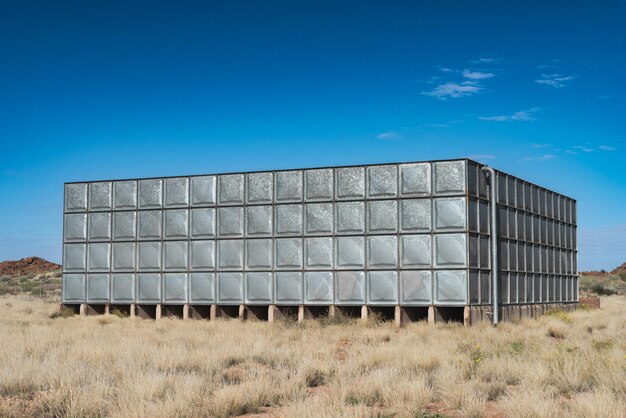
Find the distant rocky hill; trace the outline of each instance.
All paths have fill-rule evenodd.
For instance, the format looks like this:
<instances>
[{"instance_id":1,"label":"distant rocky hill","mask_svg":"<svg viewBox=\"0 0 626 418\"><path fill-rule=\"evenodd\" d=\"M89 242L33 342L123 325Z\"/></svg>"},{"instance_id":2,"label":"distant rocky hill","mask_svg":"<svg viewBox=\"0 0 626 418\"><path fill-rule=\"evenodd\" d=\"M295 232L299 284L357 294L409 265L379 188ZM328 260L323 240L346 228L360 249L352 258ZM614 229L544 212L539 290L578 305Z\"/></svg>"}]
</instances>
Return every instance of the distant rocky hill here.
<instances>
[{"instance_id":1,"label":"distant rocky hill","mask_svg":"<svg viewBox=\"0 0 626 418\"><path fill-rule=\"evenodd\" d=\"M580 287L582 295L590 295L594 294L601 295L605 295L618 294L622 295L626 294L626 263L623 264L609 272L604 270L600 271L589 271L580 273Z\"/></svg>"},{"instance_id":2,"label":"distant rocky hill","mask_svg":"<svg viewBox=\"0 0 626 418\"><path fill-rule=\"evenodd\" d=\"M37 275L52 272L61 269L60 265L48 261L39 257L28 257L15 261L6 261L0 262L0 276L19 277L26 275L30 273Z\"/></svg>"}]
</instances>

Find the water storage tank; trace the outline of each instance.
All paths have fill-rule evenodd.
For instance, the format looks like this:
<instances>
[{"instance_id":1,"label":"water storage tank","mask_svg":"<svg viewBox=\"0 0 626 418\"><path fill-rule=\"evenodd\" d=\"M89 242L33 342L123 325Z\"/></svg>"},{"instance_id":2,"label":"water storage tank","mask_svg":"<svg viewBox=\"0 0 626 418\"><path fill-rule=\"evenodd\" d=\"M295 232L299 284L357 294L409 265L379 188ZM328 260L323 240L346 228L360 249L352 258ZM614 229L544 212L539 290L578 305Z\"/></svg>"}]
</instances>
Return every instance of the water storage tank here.
<instances>
[{"instance_id":1,"label":"water storage tank","mask_svg":"<svg viewBox=\"0 0 626 418\"><path fill-rule=\"evenodd\" d=\"M328 311L334 313L392 311L396 320L427 318L434 320L460 319L466 323L493 319L494 301L502 319L537 315L550 303L572 308L578 302L576 223L576 201L499 171L491 179L474 160L456 160L159 178L65 183L63 250L63 304L87 312L105 312L114 307L159 317L163 312L229 313L235 316L291 307L306 312ZM494 188L496 219L491 218L491 184ZM493 284L492 263L498 264L497 282ZM492 298L495 284L497 299Z\"/></svg>"}]
</instances>

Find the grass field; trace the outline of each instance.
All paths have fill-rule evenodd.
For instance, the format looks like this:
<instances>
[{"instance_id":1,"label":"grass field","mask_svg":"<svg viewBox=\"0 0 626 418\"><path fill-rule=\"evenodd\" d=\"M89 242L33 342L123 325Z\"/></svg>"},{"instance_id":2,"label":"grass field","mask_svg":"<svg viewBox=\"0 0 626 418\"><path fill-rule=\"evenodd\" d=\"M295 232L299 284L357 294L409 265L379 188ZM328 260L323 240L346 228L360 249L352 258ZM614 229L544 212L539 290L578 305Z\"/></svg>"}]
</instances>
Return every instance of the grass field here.
<instances>
[{"instance_id":1,"label":"grass field","mask_svg":"<svg viewBox=\"0 0 626 418\"><path fill-rule=\"evenodd\" d=\"M376 417L625 417L626 406L626 299L620 295L603 298L601 311L555 312L540 319L502 324L498 327L413 324L396 330L391 324L320 321L269 323L228 321L139 320L114 316L49 318L58 306L35 300L6 297L0 299L0 416L144 417L192 417L245 415L303 417L371 416Z\"/></svg>"}]
</instances>

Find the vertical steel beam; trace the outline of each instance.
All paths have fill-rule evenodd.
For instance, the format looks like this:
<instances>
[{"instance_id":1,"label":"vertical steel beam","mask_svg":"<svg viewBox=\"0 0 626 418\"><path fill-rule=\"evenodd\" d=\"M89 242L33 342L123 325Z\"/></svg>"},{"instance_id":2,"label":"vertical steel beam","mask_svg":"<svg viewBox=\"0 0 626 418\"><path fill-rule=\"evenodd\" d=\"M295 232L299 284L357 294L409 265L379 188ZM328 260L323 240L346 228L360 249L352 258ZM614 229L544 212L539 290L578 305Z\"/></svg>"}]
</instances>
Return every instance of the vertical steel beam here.
<instances>
[{"instance_id":1,"label":"vertical steel beam","mask_svg":"<svg viewBox=\"0 0 626 418\"><path fill-rule=\"evenodd\" d=\"M497 240L498 234L497 211L496 190L496 174L493 168L485 166L481 169L488 177L490 188L490 201L491 223L491 250L492 290L492 323L495 327L499 322L498 312L498 284L499 280L498 265L498 244Z\"/></svg>"}]
</instances>

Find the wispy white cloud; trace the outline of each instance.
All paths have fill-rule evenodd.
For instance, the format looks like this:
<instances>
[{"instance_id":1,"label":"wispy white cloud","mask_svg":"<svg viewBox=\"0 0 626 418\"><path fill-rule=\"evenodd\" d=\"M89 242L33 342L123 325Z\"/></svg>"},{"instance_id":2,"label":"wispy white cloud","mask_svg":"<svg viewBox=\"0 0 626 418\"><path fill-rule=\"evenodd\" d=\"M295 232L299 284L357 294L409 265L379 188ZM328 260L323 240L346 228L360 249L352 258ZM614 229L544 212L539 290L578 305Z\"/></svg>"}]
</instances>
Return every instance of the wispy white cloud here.
<instances>
[{"instance_id":1,"label":"wispy white cloud","mask_svg":"<svg viewBox=\"0 0 626 418\"><path fill-rule=\"evenodd\" d=\"M492 160L496 158L496 156L492 154L471 154L473 155L469 155L468 158L479 161Z\"/></svg>"},{"instance_id":2,"label":"wispy white cloud","mask_svg":"<svg viewBox=\"0 0 626 418\"><path fill-rule=\"evenodd\" d=\"M398 139L400 135L399 134L398 132L394 131L386 131L388 132L384 132L377 135L377 138L383 140L389 140Z\"/></svg>"},{"instance_id":3,"label":"wispy white cloud","mask_svg":"<svg viewBox=\"0 0 626 418\"><path fill-rule=\"evenodd\" d=\"M536 120L535 113L540 109L536 107L529 109L516 112L509 115L485 116L477 117L481 120L488 121L504 122L517 121L531 121Z\"/></svg>"},{"instance_id":4,"label":"wispy white cloud","mask_svg":"<svg viewBox=\"0 0 626 418\"><path fill-rule=\"evenodd\" d=\"M464 69L462 72L463 77L473 80L480 80L487 79L491 78L495 76L495 74L490 72L472 71L468 69Z\"/></svg>"},{"instance_id":5,"label":"wispy white cloud","mask_svg":"<svg viewBox=\"0 0 626 418\"><path fill-rule=\"evenodd\" d=\"M549 146L551 144L540 143L536 143L531 145L532 148L545 148Z\"/></svg>"},{"instance_id":6,"label":"wispy white cloud","mask_svg":"<svg viewBox=\"0 0 626 418\"><path fill-rule=\"evenodd\" d=\"M457 98L471 95L476 93L483 89L477 82L471 81L460 82L462 83L449 82L436 86L433 90L421 92L421 94L437 98L443 100L450 98Z\"/></svg>"},{"instance_id":7,"label":"wispy white cloud","mask_svg":"<svg viewBox=\"0 0 626 418\"><path fill-rule=\"evenodd\" d=\"M556 158L556 155L552 154L544 154L540 156L530 157L525 157L524 160L531 161L547 161Z\"/></svg>"},{"instance_id":8,"label":"wispy white cloud","mask_svg":"<svg viewBox=\"0 0 626 418\"><path fill-rule=\"evenodd\" d=\"M566 82L570 81L576 78L576 75L567 75L569 76L558 74L545 74L545 73L541 75L541 78L535 80L536 83L550 86L556 88L561 88L566 86Z\"/></svg>"},{"instance_id":9,"label":"wispy white cloud","mask_svg":"<svg viewBox=\"0 0 626 418\"><path fill-rule=\"evenodd\" d=\"M594 150L595 149L585 146L573 146L572 148L581 152L593 152Z\"/></svg>"},{"instance_id":10,"label":"wispy white cloud","mask_svg":"<svg viewBox=\"0 0 626 418\"><path fill-rule=\"evenodd\" d=\"M613 152L611 151L616 151L617 148L612 146L602 145L598 147L600 148L599 149L604 151L608 151Z\"/></svg>"},{"instance_id":11,"label":"wispy white cloud","mask_svg":"<svg viewBox=\"0 0 626 418\"><path fill-rule=\"evenodd\" d=\"M494 64L499 62L500 61L498 58L486 57L482 57L484 58L480 58L469 61L474 64Z\"/></svg>"}]
</instances>

